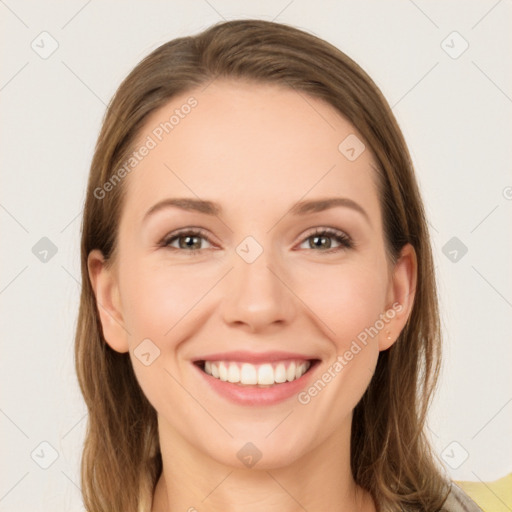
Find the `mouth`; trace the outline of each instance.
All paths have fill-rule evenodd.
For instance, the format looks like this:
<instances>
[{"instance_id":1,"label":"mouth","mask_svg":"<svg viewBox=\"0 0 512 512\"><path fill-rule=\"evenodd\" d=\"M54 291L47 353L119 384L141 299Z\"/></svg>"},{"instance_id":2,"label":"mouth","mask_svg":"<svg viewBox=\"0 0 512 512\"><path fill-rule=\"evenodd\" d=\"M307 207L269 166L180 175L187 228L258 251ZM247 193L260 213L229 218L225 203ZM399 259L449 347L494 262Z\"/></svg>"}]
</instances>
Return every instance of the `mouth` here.
<instances>
[{"instance_id":1,"label":"mouth","mask_svg":"<svg viewBox=\"0 0 512 512\"><path fill-rule=\"evenodd\" d=\"M230 352L226 353L206 355L201 358L192 361L202 381L206 384L208 389L231 402L239 405L256 406L264 406L276 404L296 396L310 381L315 368L321 363L320 359L297 354L282 352L255 353L243 352Z\"/></svg>"},{"instance_id":2,"label":"mouth","mask_svg":"<svg viewBox=\"0 0 512 512\"><path fill-rule=\"evenodd\" d=\"M216 360L204 360L196 361L195 364L206 374L216 379L243 387L248 386L262 388L266 388L298 380L312 368L318 361L314 359L307 360L301 359L287 359L289 360L272 361L256 364L240 361Z\"/></svg>"}]
</instances>

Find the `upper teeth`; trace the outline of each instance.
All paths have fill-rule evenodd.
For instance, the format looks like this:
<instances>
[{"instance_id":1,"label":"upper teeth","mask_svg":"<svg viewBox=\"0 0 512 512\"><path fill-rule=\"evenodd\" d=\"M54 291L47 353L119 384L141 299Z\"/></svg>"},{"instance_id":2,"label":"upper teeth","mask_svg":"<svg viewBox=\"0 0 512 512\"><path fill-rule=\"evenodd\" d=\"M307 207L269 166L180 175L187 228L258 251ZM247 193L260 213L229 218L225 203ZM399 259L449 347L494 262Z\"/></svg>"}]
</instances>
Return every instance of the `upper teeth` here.
<instances>
[{"instance_id":1,"label":"upper teeth","mask_svg":"<svg viewBox=\"0 0 512 512\"><path fill-rule=\"evenodd\" d=\"M302 376L310 367L310 361L293 361L270 363L255 365L248 363L217 361L205 361L204 367L204 371L208 374L223 381L227 381L233 383L239 383L245 385L271 385L278 383L290 382Z\"/></svg>"}]
</instances>

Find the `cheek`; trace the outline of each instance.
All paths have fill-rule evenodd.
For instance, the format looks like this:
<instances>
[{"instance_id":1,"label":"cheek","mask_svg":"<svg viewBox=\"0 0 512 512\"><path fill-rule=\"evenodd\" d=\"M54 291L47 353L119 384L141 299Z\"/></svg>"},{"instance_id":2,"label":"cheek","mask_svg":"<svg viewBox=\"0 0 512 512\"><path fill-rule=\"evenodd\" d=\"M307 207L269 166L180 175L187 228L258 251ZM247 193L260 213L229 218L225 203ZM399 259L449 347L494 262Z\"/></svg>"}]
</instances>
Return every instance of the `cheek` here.
<instances>
[{"instance_id":1,"label":"cheek","mask_svg":"<svg viewBox=\"0 0 512 512\"><path fill-rule=\"evenodd\" d=\"M343 264L336 266L310 268L308 274L303 277L303 284L299 295L308 307L316 314L320 321L318 324L324 327L325 335L334 342L339 350L345 350L346 346L362 332L366 329L374 325L384 311L386 292L386 283L383 277L383 272L379 265L368 265Z\"/></svg>"},{"instance_id":2,"label":"cheek","mask_svg":"<svg viewBox=\"0 0 512 512\"><path fill-rule=\"evenodd\" d=\"M205 276L203 272L190 267L148 263L144 264L126 261L125 267L121 267L120 276L124 318L130 341L130 355L135 375L146 397L157 411L165 410L169 405L170 401L186 403L190 399L175 382L183 380L182 368L177 362L177 354L181 342L187 339L190 332L190 326L198 324L196 316L200 310L201 299L216 280L209 276Z\"/></svg>"},{"instance_id":3,"label":"cheek","mask_svg":"<svg viewBox=\"0 0 512 512\"><path fill-rule=\"evenodd\" d=\"M371 380L377 363L379 352L377 337L379 332L372 329L384 311L385 306L386 288L385 272L379 264L367 264L360 262L355 263L344 262L338 266L313 268L303 278L300 296L317 318L316 325L321 328L324 337L329 343L324 345L326 358L321 372L298 396L298 401L307 417L313 431L323 432L322 436L327 436L335 432L361 399Z\"/></svg>"},{"instance_id":4,"label":"cheek","mask_svg":"<svg viewBox=\"0 0 512 512\"><path fill-rule=\"evenodd\" d=\"M171 267L163 265L126 266L124 278L125 285L122 291L122 296L126 299L123 304L128 331L135 335L169 341L169 332L175 328L184 317L189 315L215 281L212 277L203 275L199 268Z\"/></svg>"}]
</instances>

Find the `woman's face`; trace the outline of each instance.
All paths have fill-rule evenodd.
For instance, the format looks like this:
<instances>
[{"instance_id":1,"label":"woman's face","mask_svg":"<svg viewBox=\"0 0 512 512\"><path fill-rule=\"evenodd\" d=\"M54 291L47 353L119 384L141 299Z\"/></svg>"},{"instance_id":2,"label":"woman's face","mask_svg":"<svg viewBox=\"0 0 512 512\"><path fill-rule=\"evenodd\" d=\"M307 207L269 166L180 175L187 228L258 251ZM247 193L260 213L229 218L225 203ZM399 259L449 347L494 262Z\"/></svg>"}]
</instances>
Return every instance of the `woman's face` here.
<instances>
[{"instance_id":1,"label":"woman's face","mask_svg":"<svg viewBox=\"0 0 512 512\"><path fill-rule=\"evenodd\" d=\"M90 254L89 266L106 340L118 352L129 352L139 384L158 414L161 435L224 464L242 467L261 457L258 467L275 467L291 463L334 440L349 439L352 411L372 379L379 352L392 344L404 326L412 304L416 268L413 250L407 245L395 268L387 260L373 157L352 125L326 103L290 89L218 80L207 87L178 96L147 119L135 149L147 145L147 153L119 186L127 187L118 234L118 253L113 266L106 268L97 250Z\"/></svg>"}]
</instances>

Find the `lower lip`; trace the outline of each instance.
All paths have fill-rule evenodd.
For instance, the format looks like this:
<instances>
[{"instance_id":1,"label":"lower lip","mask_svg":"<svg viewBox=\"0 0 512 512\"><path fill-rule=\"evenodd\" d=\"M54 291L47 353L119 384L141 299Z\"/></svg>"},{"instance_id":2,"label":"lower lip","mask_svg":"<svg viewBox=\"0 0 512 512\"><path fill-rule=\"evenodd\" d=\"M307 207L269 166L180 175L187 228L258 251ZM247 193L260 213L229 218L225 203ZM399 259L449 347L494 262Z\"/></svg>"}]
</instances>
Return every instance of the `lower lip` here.
<instances>
[{"instance_id":1,"label":"lower lip","mask_svg":"<svg viewBox=\"0 0 512 512\"><path fill-rule=\"evenodd\" d=\"M313 363L308 371L299 378L290 382L275 384L269 387L245 386L223 381L208 374L196 365L193 365L203 377L212 389L220 395L237 404L257 406L270 405L276 404L284 401L298 394L306 385L317 363Z\"/></svg>"}]
</instances>

